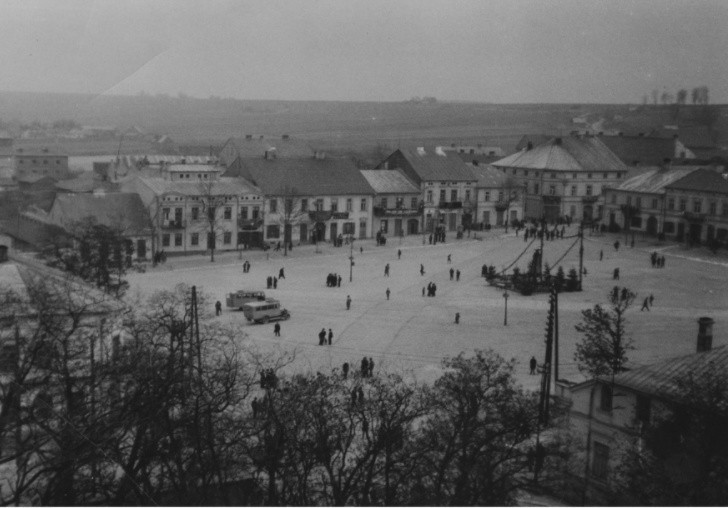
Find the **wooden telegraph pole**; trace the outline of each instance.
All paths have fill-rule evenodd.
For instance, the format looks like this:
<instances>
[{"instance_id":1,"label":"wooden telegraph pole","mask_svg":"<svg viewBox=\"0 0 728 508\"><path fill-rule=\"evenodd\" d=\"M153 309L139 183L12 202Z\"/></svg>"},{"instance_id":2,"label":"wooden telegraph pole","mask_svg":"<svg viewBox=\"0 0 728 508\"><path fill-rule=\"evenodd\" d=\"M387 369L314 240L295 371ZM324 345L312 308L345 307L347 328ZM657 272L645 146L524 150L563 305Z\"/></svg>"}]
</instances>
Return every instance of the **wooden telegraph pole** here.
<instances>
[{"instance_id":1,"label":"wooden telegraph pole","mask_svg":"<svg viewBox=\"0 0 728 508\"><path fill-rule=\"evenodd\" d=\"M580 243L579 254L579 291L582 291L582 287L583 265L583 256L584 252L583 243L583 222L580 223L579 236Z\"/></svg>"}]
</instances>

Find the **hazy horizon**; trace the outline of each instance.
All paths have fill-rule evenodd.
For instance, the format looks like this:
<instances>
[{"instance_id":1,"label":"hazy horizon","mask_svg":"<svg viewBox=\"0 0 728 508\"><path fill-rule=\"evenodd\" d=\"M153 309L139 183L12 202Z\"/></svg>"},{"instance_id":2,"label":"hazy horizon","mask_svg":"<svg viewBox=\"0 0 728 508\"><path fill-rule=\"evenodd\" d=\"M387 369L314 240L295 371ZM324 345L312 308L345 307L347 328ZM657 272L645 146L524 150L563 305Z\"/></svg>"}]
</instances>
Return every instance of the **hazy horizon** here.
<instances>
[{"instance_id":1,"label":"hazy horizon","mask_svg":"<svg viewBox=\"0 0 728 508\"><path fill-rule=\"evenodd\" d=\"M304 2L277 0L174 0L107 2L76 0L60 2L7 0L3 5L4 16L0 21L0 54L6 71L0 76L0 91L122 95L159 94L278 101L397 102L431 95L440 101L504 104L635 104L654 89L675 94L678 89L709 86L711 103L728 103L728 61L723 57L728 44L728 2L713 0L553 0L549 1L399 0L311 0Z\"/></svg>"}]
</instances>

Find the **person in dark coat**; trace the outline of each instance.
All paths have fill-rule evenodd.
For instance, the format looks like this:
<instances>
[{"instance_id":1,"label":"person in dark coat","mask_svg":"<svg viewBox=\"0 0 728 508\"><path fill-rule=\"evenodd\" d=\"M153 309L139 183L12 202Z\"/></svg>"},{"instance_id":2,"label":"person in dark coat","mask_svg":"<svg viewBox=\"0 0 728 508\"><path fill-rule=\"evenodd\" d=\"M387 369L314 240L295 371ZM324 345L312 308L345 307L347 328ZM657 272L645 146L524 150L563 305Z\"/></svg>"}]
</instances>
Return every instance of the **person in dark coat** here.
<instances>
[{"instance_id":1,"label":"person in dark coat","mask_svg":"<svg viewBox=\"0 0 728 508\"><path fill-rule=\"evenodd\" d=\"M340 289L341 285L342 277L339 275L338 274L337 281L337 287L339 287Z\"/></svg>"},{"instance_id":2,"label":"person in dark coat","mask_svg":"<svg viewBox=\"0 0 728 508\"><path fill-rule=\"evenodd\" d=\"M330 328L329 327L328 334L328 345L332 345L333 335L332 329Z\"/></svg>"},{"instance_id":3,"label":"person in dark coat","mask_svg":"<svg viewBox=\"0 0 728 508\"><path fill-rule=\"evenodd\" d=\"M222 305L220 301L216 301L215 306L215 308L216 316L220 316L222 312Z\"/></svg>"},{"instance_id":4,"label":"person in dark coat","mask_svg":"<svg viewBox=\"0 0 728 508\"><path fill-rule=\"evenodd\" d=\"M277 285L278 279L275 277L273 277L273 289L277 289Z\"/></svg>"},{"instance_id":5,"label":"person in dark coat","mask_svg":"<svg viewBox=\"0 0 728 508\"><path fill-rule=\"evenodd\" d=\"M600 250L599 259L601 262L603 259L603 250Z\"/></svg>"},{"instance_id":6,"label":"person in dark coat","mask_svg":"<svg viewBox=\"0 0 728 508\"><path fill-rule=\"evenodd\" d=\"M455 324L459 324L460 320L460 313L458 312L456 312L455 317Z\"/></svg>"},{"instance_id":7,"label":"person in dark coat","mask_svg":"<svg viewBox=\"0 0 728 508\"><path fill-rule=\"evenodd\" d=\"M422 289L422 296L425 297L426 295L426 289L424 286Z\"/></svg>"},{"instance_id":8,"label":"person in dark coat","mask_svg":"<svg viewBox=\"0 0 728 508\"><path fill-rule=\"evenodd\" d=\"M453 268L450 268L449 272L450 276L450 280L453 280L454 276L454 272L455 272Z\"/></svg>"},{"instance_id":9,"label":"person in dark coat","mask_svg":"<svg viewBox=\"0 0 728 508\"><path fill-rule=\"evenodd\" d=\"M385 266L384 272L384 276L387 277L389 277L390 273L389 274L390 265L387 263Z\"/></svg>"},{"instance_id":10,"label":"person in dark coat","mask_svg":"<svg viewBox=\"0 0 728 508\"><path fill-rule=\"evenodd\" d=\"M424 267L422 263L420 266L420 273L422 277L425 273Z\"/></svg>"},{"instance_id":11,"label":"person in dark coat","mask_svg":"<svg viewBox=\"0 0 728 508\"><path fill-rule=\"evenodd\" d=\"M272 277L270 276L268 276L266 280L267 284L267 289L271 289L272 285Z\"/></svg>"},{"instance_id":12,"label":"person in dark coat","mask_svg":"<svg viewBox=\"0 0 728 508\"><path fill-rule=\"evenodd\" d=\"M284 270L283 266L279 271L278 279L284 279L285 277Z\"/></svg>"},{"instance_id":13,"label":"person in dark coat","mask_svg":"<svg viewBox=\"0 0 728 508\"><path fill-rule=\"evenodd\" d=\"M276 323L274 326L274 336L280 337L280 332L281 328L280 323Z\"/></svg>"},{"instance_id":14,"label":"person in dark coat","mask_svg":"<svg viewBox=\"0 0 728 508\"><path fill-rule=\"evenodd\" d=\"M643 302L643 304L640 310L642 311L646 310L649 311L649 297L646 297Z\"/></svg>"},{"instance_id":15,"label":"person in dark coat","mask_svg":"<svg viewBox=\"0 0 728 508\"><path fill-rule=\"evenodd\" d=\"M391 289L387 288L385 294L386 292L386 297L388 301L390 298L390 290Z\"/></svg>"},{"instance_id":16,"label":"person in dark coat","mask_svg":"<svg viewBox=\"0 0 728 508\"><path fill-rule=\"evenodd\" d=\"M319 332L319 345L325 345L326 337L326 332L325 328L321 328L323 329Z\"/></svg>"},{"instance_id":17,"label":"person in dark coat","mask_svg":"<svg viewBox=\"0 0 728 508\"><path fill-rule=\"evenodd\" d=\"M456 271L456 281L459 281L460 279L460 277L461 273L459 269L457 270Z\"/></svg>"},{"instance_id":18,"label":"person in dark coat","mask_svg":"<svg viewBox=\"0 0 728 508\"><path fill-rule=\"evenodd\" d=\"M536 356L532 356L529 363L530 371L530 375L535 375L536 373L537 365L537 361L535 357Z\"/></svg>"},{"instance_id":19,"label":"person in dark coat","mask_svg":"<svg viewBox=\"0 0 728 508\"><path fill-rule=\"evenodd\" d=\"M401 255L402 253L401 249L398 249L398 259L401 259Z\"/></svg>"},{"instance_id":20,"label":"person in dark coat","mask_svg":"<svg viewBox=\"0 0 728 508\"><path fill-rule=\"evenodd\" d=\"M652 306L653 304L654 298L653 294L650 294L649 299L649 305Z\"/></svg>"},{"instance_id":21,"label":"person in dark coat","mask_svg":"<svg viewBox=\"0 0 728 508\"><path fill-rule=\"evenodd\" d=\"M347 295L346 304L346 309L349 310L350 310L351 304L351 300L352 302L350 295Z\"/></svg>"},{"instance_id":22,"label":"person in dark coat","mask_svg":"<svg viewBox=\"0 0 728 508\"><path fill-rule=\"evenodd\" d=\"M343 378L346 379L348 378L349 369L350 367L348 362L344 362L344 363L342 366L342 368Z\"/></svg>"},{"instance_id":23,"label":"person in dark coat","mask_svg":"<svg viewBox=\"0 0 728 508\"><path fill-rule=\"evenodd\" d=\"M361 363L361 376L363 377L367 377L368 375L368 368L369 366L368 361L366 357L363 357Z\"/></svg>"},{"instance_id":24,"label":"person in dark coat","mask_svg":"<svg viewBox=\"0 0 728 508\"><path fill-rule=\"evenodd\" d=\"M620 271L619 268L615 268L613 272L613 280L619 280L620 275Z\"/></svg>"}]
</instances>

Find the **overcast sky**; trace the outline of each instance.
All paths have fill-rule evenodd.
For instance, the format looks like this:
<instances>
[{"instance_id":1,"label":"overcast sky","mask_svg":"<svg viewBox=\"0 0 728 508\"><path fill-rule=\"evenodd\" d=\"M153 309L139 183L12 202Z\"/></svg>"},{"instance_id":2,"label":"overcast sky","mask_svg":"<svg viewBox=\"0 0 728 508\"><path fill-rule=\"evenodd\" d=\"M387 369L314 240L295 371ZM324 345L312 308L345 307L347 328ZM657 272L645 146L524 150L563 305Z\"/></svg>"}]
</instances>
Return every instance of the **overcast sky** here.
<instances>
[{"instance_id":1,"label":"overcast sky","mask_svg":"<svg viewBox=\"0 0 728 508\"><path fill-rule=\"evenodd\" d=\"M198 97L219 96L246 99L399 101L415 96L434 96L439 99L496 102L638 102L646 92L708 85L711 102L728 102L728 0L650 0L521 0L383 0L228 0L121 1L104 0L3 0L0 12L0 91L47 91L122 94L151 93L186 94Z\"/></svg>"}]
</instances>

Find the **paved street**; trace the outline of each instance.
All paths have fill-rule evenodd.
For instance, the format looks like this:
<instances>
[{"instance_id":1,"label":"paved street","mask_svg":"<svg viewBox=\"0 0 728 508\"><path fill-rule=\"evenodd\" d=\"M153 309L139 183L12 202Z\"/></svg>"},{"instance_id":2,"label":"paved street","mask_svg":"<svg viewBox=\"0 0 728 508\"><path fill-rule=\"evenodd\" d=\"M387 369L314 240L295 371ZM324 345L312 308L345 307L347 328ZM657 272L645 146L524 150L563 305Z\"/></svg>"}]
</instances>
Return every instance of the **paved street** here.
<instances>
[{"instance_id":1,"label":"paved street","mask_svg":"<svg viewBox=\"0 0 728 508\"><path fill-rule=\"evenodd\" d=\"M487 285L480 274L483 263L503 268L527 247L522 237L501 230L475 239L452 240L445 244L423 246L421 237L390 239L386 246L378 247L370 240L355 243L353 281L349 283L349 247L313 246L298 247L286 258L282 252L247 252L241 257L252 262L251 272L243 275L239 253L220 254L212 264L206 256L172 258L164 265L130 277L131 295L138 291L145 294L183 282L197 286L224 304L226 294L239 289L264 289L267 275L277 276L280 268L285 267L285 279L266 295L279 299L293 317L282 323L281 337L273 337L273 325L249 325L240 311L225 309L219 321L239 325L240 340L248 341L262 351L295 351L296 359L290 368L328 371L348 360L356 369L362 356L372 356L376 369L385 368L428 381L437 377L441 358L477 348L492 348L504 356L518 360L517 375L527 388L537 388L538 377L528 375L527 362L533 354L542 363L548 295L527 296L512 293L508 301L508 326L503 326L504 304L503 292ZM666 256L666 269L652 269L649 260L650 246L621 247L617 253L612 246L615 236L592 237L586 234L584 292L560 294L560 376L575 380L581 379L573 360L574 344L580 339L573 326L580 321L580 311L603 301L612 285L613 268L621 268L621 283L638 294L627 325L637 349L628 356L635 363L647 363L662 358L691 353L695 348L698 316L709 316L716 319L714 345L726 344L728 317L725 293L728 271L721 261L704 261L692 253L661 247L661 253ZM574 239L545 242L545 261L551 263L563 255ZM318 331L331 328L334 334L333 346L318 346ZM578 265L578 245L560 262L566 271ZM342 276L341 288L326 288L325 275L335 272ZM651 312L640 312L642 299L652 293L656 297ZM432 281L438 286L436 298L422 297L422 288ZM449 267L461 270L461 281L450 281ZM525 271L531 250L517 264ZM348 312L344 302L350 294L353 306ZM389 262L391 277L384 277L384 266ZM460 324L454 324L455 312L461 312ZM424 265L427 274L419 276L420 264ZM392 291L389 302L384 294L387 288ZM397 249L402 248L402 260L397 259ZM604 251L604 260L599 262L599 250ZM447 254L452 256L452 265L447 265ZM576 226L567 235L576 234Z\"/></svg>"}]
</instances>

